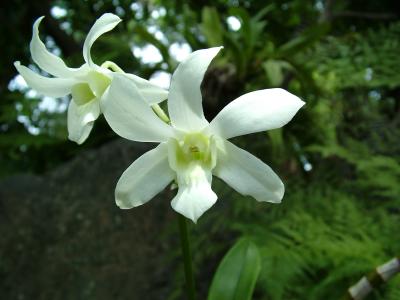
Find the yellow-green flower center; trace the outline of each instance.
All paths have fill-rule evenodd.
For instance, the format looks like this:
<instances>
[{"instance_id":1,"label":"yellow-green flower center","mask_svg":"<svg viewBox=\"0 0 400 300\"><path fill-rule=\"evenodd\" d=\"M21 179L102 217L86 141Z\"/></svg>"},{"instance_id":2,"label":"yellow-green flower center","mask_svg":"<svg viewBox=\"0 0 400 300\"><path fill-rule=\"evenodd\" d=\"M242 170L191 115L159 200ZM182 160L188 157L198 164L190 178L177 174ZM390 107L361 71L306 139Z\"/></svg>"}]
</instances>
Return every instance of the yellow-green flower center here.
<instances>
[{"instance_id":1,"label":"yellow-green flower center","mask_svg":"<svg viewBox=\"0 0 400 300\"><path fill-rule=\"evenodd\" d=\"M84 77L84 81L76 84L72 87L71 94L73 99L77 105L83 105L97 98L101 97L104 92L111 83L111 79L106 75L96 71L91 71Z\"/></svg>"},{"instance_id":2,"label":"yellow-green flower center","mask_svg":"<svg viewBox=\"0 0 400 300\"><path fill-rule=\"evenodd\" d=\"M211 170L215 166L216 160L216 150L215 146L214 139L201 133L189 133L184 136L182 140L171 139L169 142L169 160L171 167L175 170L188 166L193 163L198 164Z\"/></svg>"}]
</instances>

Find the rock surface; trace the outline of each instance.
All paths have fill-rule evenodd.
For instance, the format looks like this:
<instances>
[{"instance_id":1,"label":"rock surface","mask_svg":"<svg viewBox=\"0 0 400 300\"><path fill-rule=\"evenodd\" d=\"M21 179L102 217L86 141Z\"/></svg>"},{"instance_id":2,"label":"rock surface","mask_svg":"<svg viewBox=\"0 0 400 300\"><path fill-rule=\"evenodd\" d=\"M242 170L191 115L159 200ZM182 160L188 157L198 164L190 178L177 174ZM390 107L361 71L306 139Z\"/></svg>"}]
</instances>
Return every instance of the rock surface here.
<instances>
[{"instance_id":1,"label":"rock surface","mask_svg":"<svg viewBox=\"0 0 400 300\"><path fill-rule=\"evenodd\" d=\"M121 210L115 205L114 191L117 180L124 170L138 157L153 146L118 140L105 145L100 148L86 152L47 174L40 176L23 174L0 181L0 260L0 288L3 299L97 299L167 299L169 293L170 281L175 279L171 274L171 266L165 258L165 253L174 246L179 252L178 244L171 233L175 227L175 216L170 207L170 197L160 194L150 203L131 210Z\"/></svg>"}]
</instances>

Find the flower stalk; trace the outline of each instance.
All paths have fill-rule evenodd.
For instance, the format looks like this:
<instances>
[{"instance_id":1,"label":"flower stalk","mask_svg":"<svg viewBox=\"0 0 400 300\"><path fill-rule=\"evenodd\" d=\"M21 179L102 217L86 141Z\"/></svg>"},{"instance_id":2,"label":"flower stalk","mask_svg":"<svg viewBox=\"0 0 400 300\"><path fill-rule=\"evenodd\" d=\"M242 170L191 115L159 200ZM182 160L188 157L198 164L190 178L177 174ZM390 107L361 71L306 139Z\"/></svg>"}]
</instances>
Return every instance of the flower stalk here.
<instances>
[{"instance_id":1,"label":"flower stalk","mask_svg":"<svg viewBox=\"0 0 400 300\"><path fill-rule=\"evenodd\" d=\"M187 218L182 215L178 213L178 219L180 235L181 245L183 257L184 264L185 280L188 300L195 300L196 298L194 279L192 264L191 250L190 247L188 231L187 226Z\"/></svg>"}]
</instances>

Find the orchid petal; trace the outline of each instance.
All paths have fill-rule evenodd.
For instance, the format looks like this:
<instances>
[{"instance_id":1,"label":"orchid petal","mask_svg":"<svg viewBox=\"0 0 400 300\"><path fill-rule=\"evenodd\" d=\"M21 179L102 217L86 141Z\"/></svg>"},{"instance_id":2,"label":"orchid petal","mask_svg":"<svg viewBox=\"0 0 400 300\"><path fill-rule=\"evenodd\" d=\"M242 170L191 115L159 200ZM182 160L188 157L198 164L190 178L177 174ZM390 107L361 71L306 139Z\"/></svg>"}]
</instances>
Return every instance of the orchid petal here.
<instances>
[{"instance_id":1,"label":"orchid petal","mask_svg":"<svg viewBox=\"0 0 400 300\"><path fill-rule=\"evenodd\" d=\"M61 97L66 95L70 93L72 87L76 82L73 78L50 78L42 76L36 73L30 69L25 66L21 65L19 61L13 63L17 70L24 79L26 81L27 85L41 94L53 97Z\"/></svg>"},{"instance_id":2,"label":"orchid petal","mask_svg":"<svg viewBox=\"0 0 400 300\"><path fill-rule=\"evenodd\" d=\"M164 189L174 178L174 173L169 166L167 156L167 147L164 142L154 149L147 152L141 156L126 169L118 181L115 192L116 204L122 209L129 209L143 204L147 202Z\"/></svg>"},{"instance_id":3,"label":"orchid petal","mask_svg":"<svg viewBox=\"0 0 400 300\"><path fill-rule=\"evenodd\" d=\"M133 81L136 85L146 102L150 104L155 104L159 103L164 100L167 99L168 95L168 91L156 85L149 81L135 75L126 73L124 75Z\"/></svg>"},{"instance_id":4,"label":"orchid petal","mask_svg":"<svg viewBox=\"0 0 400 300\"><path fill-rule=\"evenodd\" d=\"M82 105L77 105L73 99L72 99L69 105L68 110L68 127L69 139L79 144L81 144L86 140L90 133L93 127L95 120L99 117L100 113L100 107L98 99L95 99L89 102Z\"/></svg>"},{"instance_id":5,"label":"orchid petal","mask_svg":"<svg viewBox=\"0 0 400 300\"><path fill-rule=\"evenodd\" d=\"M182 62L180 64L172 76L171 84L169 92L168 109L170 116L172 125L182 130L189 131L199 131L208 125L208 121L205 119L202 106L202 97L200 87L202 80L207 69L212 60L218 53L222 47L216 47L197 51L190 54L188 58Z\"/></svg>"},{"instance_id":6,"label":"orchid petal","mask_svg":"<svg viewBox=\"0 0 400 300\"><path fill-rule=\"evenodd\" d=\"M115 74L112 81L111 85L102 98L102 110L105 117L111 128L119 135L130 140L146 142L162 142L168 140L169 137L173 136L173 129L158 118L143 98L133 81L120 74Z\"/></svg>"},{"instance_id":7,"label":"orchid petal","mask_svg":"<svg viewBox=\"0 0 400 300\"><path fill-rule=\"evenodd\" d=\"M42 69L52 75L59 77L70 77L76 73L80 69L74 69L68 68L62 59L48 51L46 47L39 37L39 26L44 16L42 16L36 20L33 26L33 31L32 38L30 44L30 50L33 61Z\"/></svg>"},{"instance_id":8,"label":"orchid petal","mask_svg":"<svg viewBox=\"0 0 400 300\"><path fill-rule=\"evenodd\" d=\"M118 16L111 13L105 13L98 19L96 21L90 30L85 40L83 48L83 54L85 62L91 67L96 68L96 66L93 62L91 56L90 51L93 44L96 40L98 38L103 34L113 29L121 20Z\"/></svg>"},{"instance_id":9,"label":"orchid petal","mask_svg":"<svg viewBox=\"0 0 400 300\"><path fill-rule=\"evenodd\" d=\"M190 219L196 223L198 218L214 204L217 199L217 195L212 191L211 187L212 175L211 171L204 168L200 165L195 163L186 168L182 168L177 172L178 192L171 202L172 208L179 213Z\"/></svg>"},{"instance_id":10,"label":"orchid petal","mask_svg":"<svg viewBox=\"0 0 400 300\"><path fill-rule=\"evenodd\" d=\"M282 89L276 88L256 91L248 93L238 98L227 105L212 121L210 125L211 132L224 138L228 139L233 137L277 128L281 127L290 121L298 111L305 103L296 96Z\"/></svg>"},{"instance_id":11,"label":"orchid petal","mask_svg":"<svg viewBox=\"0 0 400 300\"><path fill-rule=\"evenodd\" d=\"M238 192L244 195L249 195L253 197L258 201L262 201L276 203L280 203L284 194L284 184L271 168L259 159L248 152L234 145L228 141L221 141L218 151L218 157L217 164L213 172L216 176L220 178Z\"/></svg>"}]
</instances>

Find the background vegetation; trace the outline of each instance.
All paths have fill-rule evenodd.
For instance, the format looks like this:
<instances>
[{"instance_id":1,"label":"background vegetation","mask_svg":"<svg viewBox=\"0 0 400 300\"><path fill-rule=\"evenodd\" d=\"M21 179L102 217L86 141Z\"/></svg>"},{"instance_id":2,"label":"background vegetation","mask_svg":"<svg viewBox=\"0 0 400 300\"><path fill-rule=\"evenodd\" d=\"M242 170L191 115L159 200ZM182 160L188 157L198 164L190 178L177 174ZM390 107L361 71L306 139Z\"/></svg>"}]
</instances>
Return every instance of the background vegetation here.
<instances>
[{"instance_id":1,"label":"background vegetation","mask_svg":"<svg viewBox=\"0 0 400 300\"><path fill-rule=\"evenodd\" d=\"M142 1L109 0L67 1L29 1L16 0L3 3L0 12L2 23L0 73L0 176L5 180L12 175L23 173L45 175L60 169L67 162L109 143L116 138L103 119L96 122L95 129L86 143L79 147L66 139L66 106L69 100L44 98L25 87L12 65L14 60L30 63L29 43L33 21L40 15L47 15L41 26L42 35L50 49L59 54L73 67L82 64L81 44L95 19L107 11L121 15L123 22L111 33L100 38L93 48L95 61L113 60L126 70L146 78L167 78L188 51L220 45L225 47L210 68L203 83L206 116L210 119L227 103L243 93L258 89L282 87L301 97L307 103L291 123L281 129L236 139L237 144L253 153L272 166L285 182L287 191L282 205L260 204L239 195L216 179L215 188L220 197L216 208L207 213L192 230L198 286L201 295L206 295L215 267L228 248L241 236L248 236L261 248L262 268L253 299L339 299L361 276L400 252L399 226L400 222L400 34L399 3L395 1L295 0L259 1L229 0L176 1L166 0ZM87 269L64 269L71 261L60 262L66 256L61 245L50 262L61 279L40 283L40 291L36 290L32 278L45 275L39 271L46 236L27 230L34 226L44 232L57 222L57 218L35 219L32 210L27 210L27 215L16 222L2 221L0 229L3 238L0 253L0 288L3 299L110 299L110 294L99 292L100 274ZM182 299L182 273L164 274L168 266L179 264L179 247L173 242L158 253L161 263L154 267L171 279L153 287L161 299ZM396 277L376 292L369 299L400 300L400 278ZM38 200L36 209L49 215L62 214L65 203L54 198L54 211L48 211L46 202ZM160 244L175 238L173 224L158 232L147 232L157 236ZM85 199L75 199L88 222L97 208L95 202L85 205ZM88 244L96 245L95 235L80 221L75 225L88 231L84 237ZM113 299L135 299L134 291L113 293ZM105 232L117 244L119 233L116 225ZM139 278L147 274L127 274L126 284ZM86 263L96 265L108 260L106 251L102 259ZM76 274L83 276L63 281L63 274ZM9 204L3 191L0 205ZM25 230L24 237L16 235L16 229ZM17 290L24 291L22 298L17 296ZM114 210L113 217L118 218L119 210ZM60 231L60 238L70 236ZM158 299L156 293L147 299ZM97 183L94 169L93 186ZM107 196L111 208L112 195Z\"/></svg>"}]
</instances>

